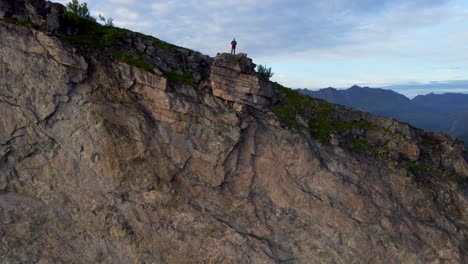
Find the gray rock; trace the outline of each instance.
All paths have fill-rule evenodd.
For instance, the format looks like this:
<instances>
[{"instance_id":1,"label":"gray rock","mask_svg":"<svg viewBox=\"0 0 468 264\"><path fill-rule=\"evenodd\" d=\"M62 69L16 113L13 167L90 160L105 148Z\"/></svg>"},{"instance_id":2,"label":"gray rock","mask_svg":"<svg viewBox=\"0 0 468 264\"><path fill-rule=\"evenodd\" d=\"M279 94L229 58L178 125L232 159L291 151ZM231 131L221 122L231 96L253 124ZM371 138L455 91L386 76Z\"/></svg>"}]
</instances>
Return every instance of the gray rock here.
<instances>
[{"instance_id":1,"label":"gray rock","mask_svg":"<svg viewBox=\"0 0 468 264\"><path fill-rule=\"evenodd\" d=\"M271 104L271 99L273 91L270 83L254 73L255 64L253 64L251 59L244 54L231 55L231 54L224 53L218 55L215 59L211 68L211 84L214 95L229 101L237 102L255 107L260 109Z\"/></svg>"},{"instance_id":2,"label":"gray rock","mask_svg":"<svg viewBox=\"0 0 468 264\"><path fill-rule=\"evenodd\" d=\"M305 263L467 263L466 241L468 218L466 186L446 179L427 180L423 177L414 177L404 168L391 165L399 159L416 160L430 155L434 162L467 176L466 161L460 158L464 149L443 135L425 134L395 120L376 118L357 111L336 107L336 115L347 121L365 119L392 132L388 135L359 131L360 136L378 145L400 136L400 140L390 144L387 161L358 155L341 147L340 134L333 137L334 146L321 143L308 135L284 128L269 107L272 90L256 76L247 57L228 65L224 61L230 58L224 54L220 60L187 53L202 59L188 60L175 51L167 51L154 65L164 63L179 70L207 72L209 79L176 91L162 72L152 73L91 53L80 52L49 34L0 21L0 263L178 263L195 262L262 263L292 262ZM420 144L415 136L424 136L432 144Z\"/></svg>"}]
</instances>

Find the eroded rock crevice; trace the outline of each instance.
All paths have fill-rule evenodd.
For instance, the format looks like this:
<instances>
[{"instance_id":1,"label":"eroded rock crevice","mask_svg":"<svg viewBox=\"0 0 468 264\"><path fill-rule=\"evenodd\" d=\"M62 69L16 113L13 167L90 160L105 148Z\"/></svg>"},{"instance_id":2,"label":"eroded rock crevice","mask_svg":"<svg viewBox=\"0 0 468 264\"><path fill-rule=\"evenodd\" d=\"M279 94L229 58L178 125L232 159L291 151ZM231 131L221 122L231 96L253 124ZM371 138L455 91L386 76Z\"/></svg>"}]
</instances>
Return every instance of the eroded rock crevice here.
<instances>
[{"instance_id":1,"label":"eroded rock crevice","mask_svg":"<svg viewBox=\"0 0 468 264\"><path fill-rule=\"evenodd\" d=\"M416 138L425 134L397 121L334 106L332 116L343 123L356 123L364 126L348 130L378 146L386 146L379 158L343 147L346 137L335 132L330 144L307 130L293 129L272 110L279 99L271 84L256 74L251 60L245 55L221 54L214 58L179 49L161 51L152 47L153 42L139 43L127 38L151 59L156 69L151 72L117 61L110 57L63 43L51 33L0 21L0 238L0 262L137 263L183 263L189 261L235 263L271 263L286 262L309 263L438 263L464 263L467 257L466 245L468 206L465 185L442 178L434 179L397 165L401 162L414 162L426 158L465 177L467 165L460 145L441 135L426 135L435 144L424 144ZM194 83L177 83L166 74L178 68L193 75ZM2 2L0 18L16 12L25 19L33 15L10 7L21 0ZM55 24L38 18L37 23ZM304 121L302 126L314 125Z\"/></svg>"}]
</instances>

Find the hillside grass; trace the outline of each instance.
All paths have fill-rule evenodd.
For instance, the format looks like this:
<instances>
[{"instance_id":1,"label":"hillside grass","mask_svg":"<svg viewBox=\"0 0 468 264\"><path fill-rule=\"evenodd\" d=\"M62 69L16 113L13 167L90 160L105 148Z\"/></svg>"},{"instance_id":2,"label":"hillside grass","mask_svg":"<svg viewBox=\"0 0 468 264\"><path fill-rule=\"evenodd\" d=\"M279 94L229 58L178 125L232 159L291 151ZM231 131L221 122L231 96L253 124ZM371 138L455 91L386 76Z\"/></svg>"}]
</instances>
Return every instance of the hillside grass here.
<instances>
[{"instance_id":1,"label":"hillside grass","mask_svg":"<svg viewBox=\"0 0 468 264\"><path fill-rule=\"evenodd\" d=\"M325 143L328 143L328 137L333 133L341 134L354 128L360 128L368 130L377 128L378 127L366 120L361 120L351 123L342 121L332 115L334 109L334 105L325 101L311 98L310 96L304 95L299 92L283 86L277 83L273 83L273 88L278 97L280 103L272 107L273 112L282 120L285 125L296 130L308 129L315 138ZM306 127L298 121L298 116L308 123Z\"/></svg>"},{"instance_id":2,"label":"hillside grass","mask_svg":"<svg viewBox=\"0 0 468 264\"><path fill-rule=\"evenodd\" d=\"M124 52L119 51L115 51L113 52L112 53L112 57L113 57L119 61L125 63L129 64L134 66L145 70L149 72L154 72L154 71L153 67L140 58L136 58Z\"/></svg>"},{"instance_id":3,"label":"hillside grass","mask_svg":"<svg viewBox=\"0 0 468 264\"><path fill-rule=\"evenodd\" d=\"M406 162L405 167L407 169L413 174L416 176L421 177L436 177L453 180L459 183L468 183L468 178L462 176L457 174L458 173L452 172L442 171L438 169L433 167L433 165L420 162Z\"/></svg>"},{"instance_id":4,"label":"hillside grass","mask_svg":"<svg viewBox=\"0 0 468 264\"><path fill-rule=\"evenodd\" d=\"M166 72L166 75L170 81L177 83L179 83L189 85L193 85L194 81L193 76L189 73L179 73L174 71L172 72Z\"/></svg>"},{"instance_id":5,"label":"hillside grass","mask_svg":"<svg viewBox=\"0 0 468 264\"><path fill-rule=\"evenodd\" d=\"M122 41L133 32L127 29L111 26L102 25L93 20L85 19L78 16L66 10L63 15L69 26L76 30L76 34L68 35L58 35L61 39L78 45L96 48L102 50L112 47ZM186 49L181 47L168 43L157 38L140 33L134 33L138 37L142 39L149 39L157 46L169 51L173 49Z\"/></svg>"},{"instance_id":6,"label":"hillside grass","mask_svg":"<svg viewBox=\"0 0 468 264\"><path fill-rule=\"evenodd\" d=\"M167 51L176 53L189 50L188 49L171 44L154 37L139 33L133 32L127 29L98 24L94 19L85 19L65 10L63 16L71 31L69 35L59 34L56 36L64 41L68 42L74 45L84 48L94 49L109 55L121 62L126 63L145 70L149 72L154 72L154 68L151 66L151 62L147 61L143 53L137 50L133 43L136 40L141 41L146 40L150 40L153 45ZM183 74L180 76L174 73L167 73L168 77L174 81L189 84L193 84L193 77Z\"/></svg>"},{"instance_id":7,"label":"hillside grass","mask_svg":"<svg viewBox=\"0 0 468 264\"><path fill-rule=\"evenodd\" d=\"M302 133L310 133L311 136L325 144L330 144L330 137L332 134L339 135L341 140L340 146L353 152L363 155L373 157L384 161L385 157L379 152L386 149L372 146L364 137L363 139L351 132L355 129L370 131L377 131L384 134L390 134L396 137L403 137L402 133L392 133L387 129L376 125L366 120L347 122L340 120L336 112L335 105L322 100L313 98L283 86L277 83L273 83L273 88L278 99L278 103L272 106L272 110L285 126ZM399 164L404 167L419 179L424 179L428 176L436 177L455 181L459 183L466 183L468 179L453 172L443 171L424 161L416 162L403 162ZM422 139L420 143L435 143L433 142L426 142Z\"/></svg>"},{"instance_id":8,"label":"hillside grass","mask_svg":"<svg viewBox=\"0 0 468 264\"><path fill-rule=\"evenodd\" d=\"M85 28L85 30L80 32L76 35L67 35L59 34L58 37L62 40L66 41L79 46L93 48L103 51L107 48L109 48L117 44L130 34L130 30L114 27L104 26L97 23Z\"/></svg>"},{"instance_id":9,"label":"hillside grass","mask_svg":"<svg viewBox=\"0 0 468 264\"><path fill-rule=\"evenodd\" d=\"M21 20L16 18L12 18L8 17L9 18L3 18L2 20L8 23L12 24L19 25L27 27L31 27L35 25L32 22L24 20Z\"/></svg>"}]
</instances>

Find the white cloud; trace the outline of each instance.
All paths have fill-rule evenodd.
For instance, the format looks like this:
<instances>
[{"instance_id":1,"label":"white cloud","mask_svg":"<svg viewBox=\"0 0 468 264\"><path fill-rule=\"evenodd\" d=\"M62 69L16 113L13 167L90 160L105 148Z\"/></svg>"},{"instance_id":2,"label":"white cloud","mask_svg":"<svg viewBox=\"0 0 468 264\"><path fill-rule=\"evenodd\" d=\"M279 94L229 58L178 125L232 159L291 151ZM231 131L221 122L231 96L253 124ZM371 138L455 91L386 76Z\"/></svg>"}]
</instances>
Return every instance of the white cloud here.
<instances>
[{"instance_id":1,"label":"white cloud","mask_svg":"<svg viewBox=\"0 0 468 264\"><path fill-rule=\"evenodd\" d=\"M326 87L332 85L345 87L353 83L385 84L418 80L427 80L436 76L441 79L461 78L468 69L468 53L466 25L468 21L468 9L465 0L335 0L321 1L299 0L286 1L280 0L265 0L261 2L248 0L229 1L217 0L157 0L153 1L117 0L87 0L94 16L97 11L107 17L112 17L116 25L149 34L175 44L198 50L213 56L218 52L229 51L229 44L233 36L237 38L239 51L248 53L256 63L260 61L278 65L287 64L294 67L283 67L281 72L275 72L274 79L281 81L286 85L298 87ZM321 63L328 64L329 72L317 71ZM381 67L375 62L380 59L382 64L390 64L392 72L387 72L389 67ZM438 71L433 66L430 71L425 64L436 64ZM304 69L302 73L292 72L300 67ZM460 70L450 69L454 65L460 65ZM366 65L368 57L374 64ZM69 0L58 0L66 5ZM344 62L352 71L342 66ZM351 62L356 62L356 70Z\"/></svg>"},{"instance_id":2,"label":"white cloud","mask_svg":"<svg viewBox=\"0 0 468 264\"><path fill-rule=\"evenodd\" d=\"M137 13L128 9L129 8L119 7L118 7L115 11L116 16L120 18L125 19L135 20L140 19L140 15Z\"/></svg>"},{"instance_id":3,"label":"white cloud","mask_svg":"<svg viewBox=\"0 0 468 264\"><path fill-rule=\"evenodd\" d=\"M132 4L137 2L134 0L109 0L109 2L119 4L128 4L126 5Z\"/></svg>"},{"instance_id":4,"label":"white cloud","mask_svg":"<svg viewBox=\"0 0 468 264\"><path fill-rule=\"evenodd\" d=\"M151 9L154 11L155 11L160 14L166 14L172 11L173 9L173 4L170 2L166 2L168 3L154 3L151 5Z\"/></svg>"}]
</instances>

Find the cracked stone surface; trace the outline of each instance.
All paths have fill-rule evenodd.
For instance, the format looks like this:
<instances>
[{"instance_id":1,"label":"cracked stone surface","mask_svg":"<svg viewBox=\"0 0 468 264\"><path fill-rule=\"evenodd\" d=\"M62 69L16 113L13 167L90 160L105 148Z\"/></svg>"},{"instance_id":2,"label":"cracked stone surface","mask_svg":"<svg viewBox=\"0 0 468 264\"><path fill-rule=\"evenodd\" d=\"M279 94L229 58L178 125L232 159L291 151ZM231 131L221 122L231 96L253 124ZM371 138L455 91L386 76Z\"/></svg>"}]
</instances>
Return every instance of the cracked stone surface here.
<instances>
[{"instance_id":1,"label":"cracked stone surface","mask_svg":"<svg viewBox=\"0 0 468 264\"><path fill-rule=\"evenodd\" d=\"M252 61L246 54L242 53L235 55L225 53L217 55L211 68L211 84L214 95L229 101L245 104L260 109L266 106L271 105L271 101L273 93L271 83L255 74L254 69L256 65L252 63Z\"/></svg>"},{"instance_id":2,"label":"cracked stone surface","mask_svg":"<svg viewBox=\"0 0 468 264\"><path fill-rule=\"evenodd\" d=\"M192 262L235 263L466 263L468 210L466 186L441 180L428 187L413 179L406 170L353 154L337 146L323 144L309 137L281 127L275 118L263 102L234 100L208 92L202 87L171 83L161 74L152 74L94 53L84 54L47 33L0 22L0 197L0 263L188 263ZM447 166L466 166L459 151L448 146L449 151L436 153L457 157L447 160ZM245 76L230 81L258 78L240 67ZM408 147L408 159L418 156L417 150ZM212 69L214 82L223 78ZM395 127L387 118L379 120Z\"/></svg>"}]
</instances>

